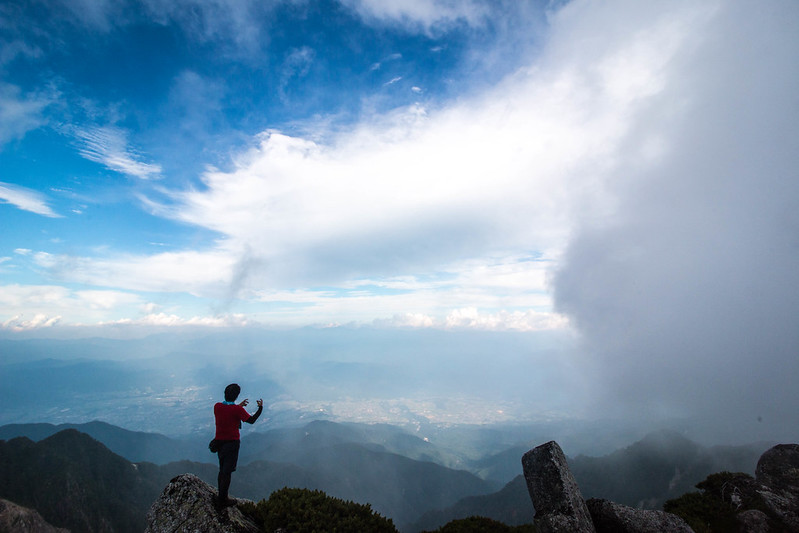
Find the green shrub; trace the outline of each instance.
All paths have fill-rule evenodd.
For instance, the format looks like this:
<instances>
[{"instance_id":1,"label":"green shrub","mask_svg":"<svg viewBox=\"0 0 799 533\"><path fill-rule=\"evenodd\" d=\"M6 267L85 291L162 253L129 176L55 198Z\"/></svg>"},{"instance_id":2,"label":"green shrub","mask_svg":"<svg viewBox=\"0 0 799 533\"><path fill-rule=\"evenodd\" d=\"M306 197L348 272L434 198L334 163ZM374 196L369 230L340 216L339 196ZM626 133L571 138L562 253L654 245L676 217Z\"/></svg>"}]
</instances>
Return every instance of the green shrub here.
<instances>
[{"instance_id":1,"label":"green shrub","mask_svg":"<svg viewBox=\"0 0 799 533\"><path fill-rule=\"evenodd\" d=\"M242 506L243 511L254 518L264 531L271 532L282 527L290 533L360 533L364 532L385 533L398 533L392 521L374 512L369 504L364 505L331 497L318 490L284 488L273 493L268 500L262 500L256 504L250 504Z\"/></svg>"},{"instance_id":2,"label":"green shrub","mask_svg":"<svg viewBox=\"0 0 799 533\"><path fill-rule=\"evenodd\" d=\"M664 505L664 511L672 513L681 517L693 528L696 533L718 533L738 530L738 525L735 516L738 512L750 509L766 510L761 498L751 487L754 478L744 473L720 472L709 476L695 486L702 492L695 492L687 493L677 498L666 501Z\"/></svg>"},{"instance_id":3,"label":"green shrub","mask_svg":"<svg viewBox=\"0 0 799 533\"><path fill-rule=\"evenodd\" d=\"M474 516L469 518L454 520L431 533L536 533L535 526L531 524L518 526L509 526L503 523L484 517Z\"/></svg>"}]
</instances>

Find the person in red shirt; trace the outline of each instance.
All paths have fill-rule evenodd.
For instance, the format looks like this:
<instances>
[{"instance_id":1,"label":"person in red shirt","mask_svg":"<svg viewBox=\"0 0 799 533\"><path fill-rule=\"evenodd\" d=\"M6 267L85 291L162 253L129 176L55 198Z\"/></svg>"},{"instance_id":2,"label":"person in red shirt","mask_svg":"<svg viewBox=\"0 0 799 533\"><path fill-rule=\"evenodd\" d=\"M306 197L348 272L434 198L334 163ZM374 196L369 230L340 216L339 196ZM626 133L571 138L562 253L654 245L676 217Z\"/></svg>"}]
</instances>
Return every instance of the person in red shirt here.
<instances>
[{"instance_id":1,"label":"person in red shirt","mask_svg":"<svg viewBox=\"0 0 799 533\"><path fill-rule=\"evenodd\" d=\"M238 384L233 383L226 387L224 393L225 401L214 404L214 411L216 430L215 437L219 462L218 487L219 491L218 502L221 507L229 506L236 503L228 499L228 495L232 474L236 469L240 446L240 432L241 422L253 424L261 414L263 409L263 399L257 400L258 409L255 414L251 415L245 409L248 403L248 398L236 405L235 401L239 395L241 390Z\"/></svg>"}]
</instances>

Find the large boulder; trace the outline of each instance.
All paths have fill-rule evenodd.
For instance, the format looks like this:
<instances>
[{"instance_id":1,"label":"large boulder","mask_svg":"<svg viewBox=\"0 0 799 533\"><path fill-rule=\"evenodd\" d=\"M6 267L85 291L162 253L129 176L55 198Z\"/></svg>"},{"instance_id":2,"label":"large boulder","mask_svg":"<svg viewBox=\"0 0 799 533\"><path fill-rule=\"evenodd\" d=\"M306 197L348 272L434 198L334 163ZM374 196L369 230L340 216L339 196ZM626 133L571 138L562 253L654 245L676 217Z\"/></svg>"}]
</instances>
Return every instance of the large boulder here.
<instances>
[{"instance_id":1,"label":"large boulder","mask_svg":"<svg viewBox=\"0 0 799 533\"><path fill-rule=\"evenodd\" d=\"M586 503L597 533L693 533L692 528L681 518L673 514L662 511L637 509L602 499L591 498Z\"/></svg>"},{"instance_id":2,"label":"large boulder","mask_svg":"<svg viewBox=\"0 0 799 533\"><path fill-rule=\"evenodd\" d=\"M564 453L554 440L526 452L522 458L523 470L529 493L535 509L535 525L540 533L596 533L587 507L576 482L568 466Z\"/></svg>"},{"instance_id":3,"label":"large boulder","mask_svg":"<svg viewBox=\"0 0 799 533\"><path fill-rule=\"evenodd\" d=\"M37 511L16 504L7 500L0 499L0 533L10 532L19 533L69 533L69 530L53 526L44 520Z\"/></svg>"},{"instance_id":4,"label":"large boulder","mask_svg":"<svg viewBox=\"0 0 799 533\"><path fill-rule=\"evenodd\" d=\"M768 517L764 512L754 509L750 509L739 513L736 516L736 520L739 526L739 531L747 533L770 533L771 529L769 525L769 521Z\"/></svg>"},{"instance_id":5,"label":"large boulder","mask_svg":"<svg viewBox=\"0 0 799 533\"><path fill-rule=\"evenodd\" d=\"M164 489L159 499L154 502L147 514L147 527L144 533L259 533L260 529L249 517L245 515L235 506L219 508L215 505L217 494L215 489L192 474L182 474L172 479Z\"/></svg>"},{"instance_id":6,"label":"large boulder","mask_svg":"<svg viewBox=\"0 0 799 533\"><path fill-rule=\"evenodd\" d=\"M763 454L757 464L755 479L758 485L757 491L761 496L768 510L790 531L799 533L799 444L782 444L772 447Z\"/></svg>"}]
</instances>

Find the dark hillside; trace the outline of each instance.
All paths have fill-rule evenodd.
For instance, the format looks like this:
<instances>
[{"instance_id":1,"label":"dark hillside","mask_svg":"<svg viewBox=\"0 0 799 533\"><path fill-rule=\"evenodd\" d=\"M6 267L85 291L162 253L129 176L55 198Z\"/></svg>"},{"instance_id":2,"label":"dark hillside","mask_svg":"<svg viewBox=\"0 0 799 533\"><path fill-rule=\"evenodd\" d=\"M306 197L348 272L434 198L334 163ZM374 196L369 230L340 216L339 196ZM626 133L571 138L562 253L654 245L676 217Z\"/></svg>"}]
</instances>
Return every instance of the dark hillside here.
<instances>
[{"instance_id":1,"label":"dark hillside","mask_svg":"<svg viewBox=\"0 0 799 533\"><path fill-rule=\"evenodd\" d=\"M47 521L57 526L88 532L110 530L122 532L143 530L146 511L170 479L178 474L193 473L212 486L216 486L217 467L214 456L207 451L208 463L182 461L159 465L145 462L134 464L115 454L99 441L70 428L37 442L24 437L0 442L0 497L39 511ZM346 443L302 448L295 464L259 460L240 466L233 479L231 495L257 501L284 487L293 487L323 490L335 497L373 505L375 510L401 524L413 522L427 511L449 506L465 496L490 493L494 486L467 472L449 469L433 463L414 460L369 446Z\"/></svg>"},{"instance_id":2,"label":"dark hillside","mask_svg":"<svg viewBox=\"0 0 799 533\"><path fill-rule=\"evenodd\" d=\"M162 486L162 480L140 474L136 466L115 454L96 440L75 430L65 430L36 443L24 437L0 442L0 497L37 510L50 524L76 531L92 532L107 531L139 533L144 529L144 517L146 510Z\"/></svg>"},{"instance_id":3,"label":"dark hillside","mask_svg":"<svg viewBox=\"0 0 799 533\"><path fill-rule=\"evenodd\" d=\"M499 521L510 526L533 524L534 512L524 478L520 474L499 491L490 495L468 497L445 509L432 511L424 514L409 530L411 531L434 530L454 520L464 519L473 516L480 516Z\"/></svg>"}]
</instances>

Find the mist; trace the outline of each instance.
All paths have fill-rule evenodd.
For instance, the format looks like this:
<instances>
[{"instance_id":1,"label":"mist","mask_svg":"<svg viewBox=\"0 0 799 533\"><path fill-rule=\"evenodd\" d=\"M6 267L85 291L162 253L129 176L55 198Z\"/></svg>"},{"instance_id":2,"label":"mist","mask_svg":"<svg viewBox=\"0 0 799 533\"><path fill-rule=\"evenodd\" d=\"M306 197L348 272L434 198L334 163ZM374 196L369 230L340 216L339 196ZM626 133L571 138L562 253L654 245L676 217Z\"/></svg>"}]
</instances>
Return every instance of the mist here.
<instances>
[{"instance_id":1,"label":"mist","mask_svg":"<svg viewBox=\"0 0 799 533\"><path fill-rule=\"evenodd\" d=\"M796 4L776 2L756 8L735 2L722 5L695 38L696 48L668 65L665 76L672 82L646 105L629 137L627 148L609 190L617 205L610 212L582 221L568 247L553 279L555 308L569 316L580 335L584 362L592 376L594 411L632 417L695 417L703 420L709 433L728 438L768 438L795 439L799 421L799 313L799 125L799 71L797 67Z\"/></svg>"}]
</instances>

